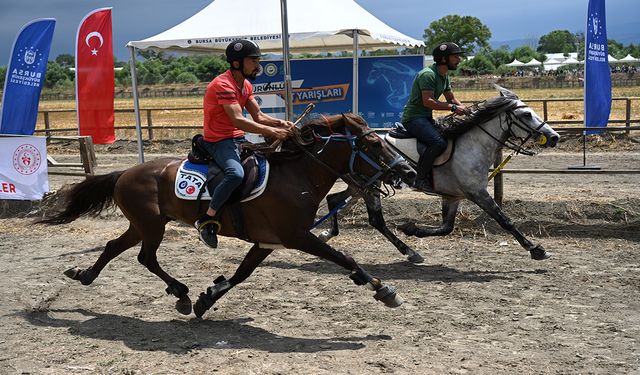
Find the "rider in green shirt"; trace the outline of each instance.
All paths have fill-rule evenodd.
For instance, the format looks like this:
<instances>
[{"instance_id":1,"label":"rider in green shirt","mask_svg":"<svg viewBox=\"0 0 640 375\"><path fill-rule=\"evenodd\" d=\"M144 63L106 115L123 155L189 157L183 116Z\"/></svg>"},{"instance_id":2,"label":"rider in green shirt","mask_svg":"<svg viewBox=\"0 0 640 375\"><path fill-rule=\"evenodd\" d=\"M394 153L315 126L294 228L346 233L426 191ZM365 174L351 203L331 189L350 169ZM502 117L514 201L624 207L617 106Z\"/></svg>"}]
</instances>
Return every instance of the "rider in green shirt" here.
<instances>
[{"instance_id":1,"label":"rider in green shirt","mask_svg":"<svg viewBox=\"0 0 640 375\"><path fill-rule=\"evenodd\" d=\"M461 60L462 51L457 44L448 42L436 46L433 51L433 57L435 64L420 71L414 81L409 99L404 108L403 115L401 120L407 131L428 147L420 157L418 164L416 181L414 188L422 190L432 190L434 185L431 176L433 162L446 148L447 142L440 134L435 126L432 113L433 110L448 110L457 114L463 114L464 106L457 100L452 92L448 74L449 70L455 70ZM443 94L447 101L438 101Z\"/></svg>"}]
</instances>

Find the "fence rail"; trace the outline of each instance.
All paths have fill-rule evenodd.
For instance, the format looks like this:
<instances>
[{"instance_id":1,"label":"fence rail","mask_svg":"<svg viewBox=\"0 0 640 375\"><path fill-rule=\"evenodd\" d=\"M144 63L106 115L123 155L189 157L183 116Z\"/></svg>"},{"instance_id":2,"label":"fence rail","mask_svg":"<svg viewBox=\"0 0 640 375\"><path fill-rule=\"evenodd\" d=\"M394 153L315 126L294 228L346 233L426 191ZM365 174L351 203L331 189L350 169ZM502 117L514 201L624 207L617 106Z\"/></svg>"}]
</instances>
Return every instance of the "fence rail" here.
<instances>
[{"instance_id":1,"label":"fence rail","mask_svg":"<svg viewBox=\"0 0 640 375\"><path fill-rule=\"evenodd\" d=\"M202 129L201 123L189 125L154 125L154 115L160 117L162 112L173 111L202 111L202 107L170 107L166 108L156 107L141 109L141 118L146 120L146 124L141 124L141 128L146 134L148 140L153 140L155 136L153 131L164 130L173 130L177 129L186 130ZM624 102L624 117L613 118L609 120L610 127L604 129L608 131L623 131L629 134L629 131L637 129L631 124L636 124L640 125L640 113L633 114L633 103L640 103L640 97L617 97L612 99L613 103L620 102ZM584 120L576 120L566 119L554 120L550 119L550 114L549 105L553 103L560 103L583 102L582 98L552 98L548 99L532 99L524 100L529 104L542 103L542 119L552 125L582 125ZM77 127L59 127L54 124L52 120L52 115L66 113L70 113L75 114L76 110L66 109L50 110L39 111L43 118L44 128L37 128L34 132L48 136L63 132L72 132L77 131ZM580 132L586 128L580 126L574 127L561 126L555 129L560 132ZM135 125L118 125L114 127L117 130L136 130ZM134 108L129 109L116 109L115 113L134 113Z\"/></svg>"}]
</instances>

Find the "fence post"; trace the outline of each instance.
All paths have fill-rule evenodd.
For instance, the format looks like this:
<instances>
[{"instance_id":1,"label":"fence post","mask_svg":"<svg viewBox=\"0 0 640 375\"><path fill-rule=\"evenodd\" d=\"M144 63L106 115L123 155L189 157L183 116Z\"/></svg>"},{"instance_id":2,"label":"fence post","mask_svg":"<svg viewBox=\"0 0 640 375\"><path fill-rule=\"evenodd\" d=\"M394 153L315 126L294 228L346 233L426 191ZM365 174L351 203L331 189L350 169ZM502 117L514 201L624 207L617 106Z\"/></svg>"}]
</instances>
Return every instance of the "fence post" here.
<instances>
[{"instance_id":1,"label":"fence post","mask_svg":"<svg viewBox=\"0 0 640 375\"><path fill-rule=\"evenodd\" d=\"M494 199L498 206L502 207L503 203L503 193L504 189L503 184L503 174L500 172L495 175L494 180ZM499 150L494 161L494 168L496 168L501 164L503 156L502 150Z\"/></svg>"},{"instance_id":2,"label":"fence post","mask_svg":"<svg viewBox=\"0 0 640 375\"><path fill-rule=\"evenodd\" d=\"M548 103L546 99L544 99L543 102L543 121L546 122L548 121Z\"/></svg>"},{"instance_id":3,"label":"fence post","mask_svg":"<svg viewBox=\"0 0 640 375\"><path fill-rule=\"evenodd\" d=\"M48 142L50 135L50 132L49 112L44 110L43 116L44 114L44 118L45 134Z\"/></svg>"},{"instance_id":4,"label":"fence post","mask_svg":"<svg viewBox=\"0 0 640 375\"><path fill-rule=\"evenodd\" d=\"M625 119L626 123L625 123L627 128L625 132L625 133L628 137L630 135L630 131L629 128L631 124L631 100L632 99L628 98L626 100L626 115Z\"/></svg>"},{"instance_id":5,"label":"fence post","mask_svg":"<svg viewBox=\"0 0 640 375\"><path fill-rule=\"evenodd\" d=\"M146 110L147 114L147 120L148 132L149 140L153 140L153 124L152 120L151 109L148 109Z\"/></svg>"}]
</instances>

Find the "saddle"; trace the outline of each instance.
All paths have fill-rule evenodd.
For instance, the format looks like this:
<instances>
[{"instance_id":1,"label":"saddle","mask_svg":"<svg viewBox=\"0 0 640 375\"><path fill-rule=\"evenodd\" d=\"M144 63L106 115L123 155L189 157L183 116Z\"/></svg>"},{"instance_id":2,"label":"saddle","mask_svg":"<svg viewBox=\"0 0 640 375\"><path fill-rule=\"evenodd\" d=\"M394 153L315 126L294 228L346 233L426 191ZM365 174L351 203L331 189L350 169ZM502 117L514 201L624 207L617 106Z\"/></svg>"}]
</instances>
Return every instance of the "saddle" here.
<instances>
[{"instance_id":1,"label":"saddle","mask_svg":"<svg viewBox=\"0 0 640 375\"><path fill-rule=\"evenodd\" d=\"M418 142L416 138L408 132L400 122L396 122L395 127L384 136L384 140L392 147L403 156L417 165L420 157L427 147L424 143ZM444 152L437 157L433 164L435 166L441 165L447 162L453 154L455 144L454 139L448 138L447 141L447 146Z\"/></svg>"},{"instance_id":2,"label":"saddle","mask_svg":"<svg viewBox=\"0 0 640 375\"><path fill-rule=\"evenodd\" d=\"M210 193L224 177L223 171L202 148L202 135L195 135L192 140L192 149L189 153L187 159L183 161L177 171L175 183L175 193L178 198L189 200L211 200ZM245 149L241 154L241 158L244 171L244 177L242 182L229 198L228 203L246 202L259 196L265 189L268 181L269 171L269 164L266 158Z\"/></svg>"}]
</instances>

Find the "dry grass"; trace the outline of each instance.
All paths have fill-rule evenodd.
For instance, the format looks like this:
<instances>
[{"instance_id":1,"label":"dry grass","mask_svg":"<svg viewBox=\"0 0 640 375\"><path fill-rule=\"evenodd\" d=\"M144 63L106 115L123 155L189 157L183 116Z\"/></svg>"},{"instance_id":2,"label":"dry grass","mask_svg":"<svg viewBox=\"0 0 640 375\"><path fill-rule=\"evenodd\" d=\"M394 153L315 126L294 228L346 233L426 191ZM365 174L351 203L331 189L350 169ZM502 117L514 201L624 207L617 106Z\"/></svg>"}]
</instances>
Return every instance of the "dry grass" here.
<instances>
[{"instance_id":1,"label":"dry grass","mask_svg":"<svg viewBox=\"0 0 640 375\"><path fill-rule=\"evenodd\" d=\"M141 99L140 106L142 110L141 120L144 127L147 123L147 109L151 109L154 132L154 139L183 139L190 138L202 124L203 113L201 109L178 109L182 108L201 108L203 98L198 96L175 98L147 98ZM56 135L77 135L77 120L75 110L75 101L67 100L63 101L40 101L40 111L63 110L72 110L72 112L49 112L49 119L52 129L73 129L63 133L56 133ZM570 120L583 120L583 105L581 101L571 101L567 102L548 102L548 117L549 121ZM581 98L583 94L582 89L521 89L516 92L522 99ZM133 103L131 99L115 99L115 109L130 110L130 112L116 112L115 119L115 126L135 126L135 118L133 112ZM640 87L614 87L613 92L613 97L636 97L631 102L631 118L637 121L640 117ZM489 90L479 90L477 91L461 91L455 94L461 101L480 101L496 95L495 91ZM622 100L615 100L612 105L611 120L623 120L626 115L626 102ZM115 132L118 139L135 139L135 131L131 129L120 129ZM542 116L543 110L543 104L539 102L531 102L530 106ZM44 129L44 115L39 113L36 129ZM178 126L190 126L194 128L176 129L161 129L162 126ZM553 127L574 126L580 125L557 125ZM143 137L148 137L145 131Z\"/></svg>"}]
</instances>

